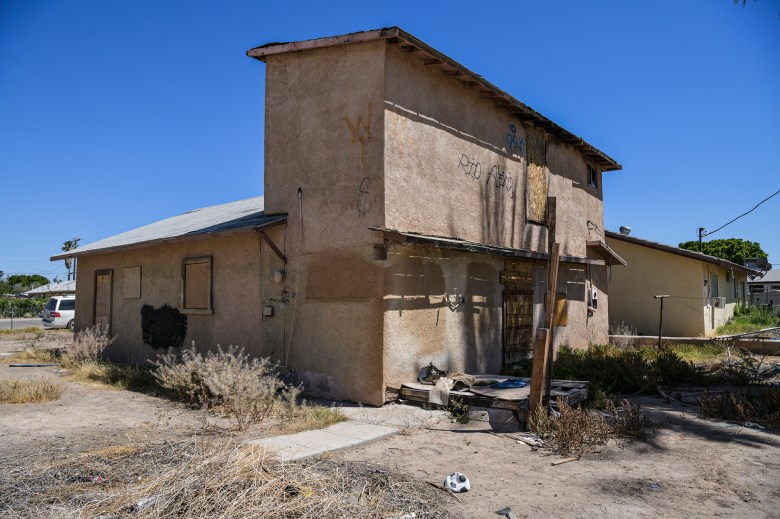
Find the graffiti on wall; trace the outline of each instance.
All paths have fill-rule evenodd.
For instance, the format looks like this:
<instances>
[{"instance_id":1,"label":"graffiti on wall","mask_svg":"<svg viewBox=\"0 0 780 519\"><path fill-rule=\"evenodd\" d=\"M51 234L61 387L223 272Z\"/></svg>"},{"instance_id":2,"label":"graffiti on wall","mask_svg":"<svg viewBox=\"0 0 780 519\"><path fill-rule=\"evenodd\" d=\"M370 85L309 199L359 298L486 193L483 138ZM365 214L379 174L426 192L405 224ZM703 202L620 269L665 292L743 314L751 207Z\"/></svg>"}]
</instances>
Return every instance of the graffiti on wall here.
<instances>
[{"instance_id":1,"label":"graffiti on wall","mask_svg":"<svg viewBox=\"0 0 780 519\"><path fill-rule=\"evenodd\" d=\"M364 177L359 185L358 190L357 206L358 216L365 216L370 210L372 204L369 191L371 180L369 177Z\"/></svg>"},{"instance_id":2,"label":"graffiti on wall","mask_svg":"<svg viewBox=\"0 0 780 519\"><path fill-rule=\"evenodd\" d=\"M494 188L508 194L509 198L514 198L514 182L512 177L506 170L502 170L499 165L493 165L487 170L486 177L486 185L493 185ZM474 181L480 180L483 173L482 164L475 159L469 158L467 154L462 154L459 159L458 165L458 169L463 171L465 175L470 177Z\"/></svg>"},{"instance_id":3,"label":"graffiti on wall","mask_svg":"<svg viewBox=\"0 0 780 519\"><path fill-rule=\"evenodd\" d=\"M525 141L524 137L517 135L517 129L515 124L511 123L509 125L509 130L505 138L507 147L507 151L512 154L516 152L521 155L524 154L525 145Z\"/></svg>"},{"instance_id":4,"label":"graffiti on wall","mask_svg":"<svg viewBox=\"0 0 780 519\"><path fill-rule=\"evenodd\" d=\"M364 216L370 211L372 204L369 188L372 180L366 175L367 167L367 163L368 146L369 142L374 140L374 136L372 133L372 111L373 107L372 103L368 103L365 114L358 114L357 117L353 118L346 114L342 118L351 135L351 143L359 145L360 159L360 173L362 180L359 185L356 195L356 205L358 213L358 217Z\"/></svg>"}]
</instances>

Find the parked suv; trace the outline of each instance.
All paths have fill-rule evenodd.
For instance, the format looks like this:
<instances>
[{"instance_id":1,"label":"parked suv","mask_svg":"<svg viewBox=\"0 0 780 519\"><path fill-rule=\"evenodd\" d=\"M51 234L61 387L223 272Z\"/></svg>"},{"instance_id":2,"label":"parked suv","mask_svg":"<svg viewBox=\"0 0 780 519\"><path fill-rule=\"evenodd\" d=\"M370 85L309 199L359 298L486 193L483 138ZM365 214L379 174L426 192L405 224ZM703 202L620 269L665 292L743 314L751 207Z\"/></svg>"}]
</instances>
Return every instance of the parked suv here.
<instances>
[{"instance_id":1,"label":"parked suv","mask_svg":"<svg viewBox=\"0 0 780 519\"><path fill-rule=\"evenodd\" d=\"M50 298L44 308L42 318L44 327L49 328L67 328L72 330L74 326L75 308L75 296L56 296Z\"/></svg>"}]
</instances>

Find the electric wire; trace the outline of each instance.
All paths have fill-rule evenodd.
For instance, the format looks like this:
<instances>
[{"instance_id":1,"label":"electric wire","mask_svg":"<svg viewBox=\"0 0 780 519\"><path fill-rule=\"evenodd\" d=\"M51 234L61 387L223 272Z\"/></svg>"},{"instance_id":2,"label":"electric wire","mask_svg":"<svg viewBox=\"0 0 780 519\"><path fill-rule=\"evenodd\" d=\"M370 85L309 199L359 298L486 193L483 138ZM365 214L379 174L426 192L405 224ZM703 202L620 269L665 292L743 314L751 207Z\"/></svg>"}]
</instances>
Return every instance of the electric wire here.
<instances>
[{"instance_id":1,"label":"electric wire","mask_svg":"<svg viewBox=\"0 0 780 519\"><path fill-rule=\"evenodd\" d=\"M740 215L718 228L713 231L704 233L702 236L708 236L713 234L724 228L737 220L750 213L756 209L765 202L777 195L780 194L780 189L775 192L766 198L761 201L748 211Z\"/></svg>"}]
</instances>

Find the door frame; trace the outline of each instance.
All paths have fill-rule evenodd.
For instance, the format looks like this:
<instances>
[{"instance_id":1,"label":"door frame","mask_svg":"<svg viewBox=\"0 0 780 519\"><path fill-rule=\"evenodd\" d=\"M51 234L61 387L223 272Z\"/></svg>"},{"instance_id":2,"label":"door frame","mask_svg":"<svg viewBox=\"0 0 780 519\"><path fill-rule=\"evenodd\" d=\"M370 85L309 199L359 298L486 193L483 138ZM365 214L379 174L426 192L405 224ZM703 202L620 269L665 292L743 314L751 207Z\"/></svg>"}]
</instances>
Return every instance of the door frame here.
<instances>
[{"instance_id":1,"label":"door frame","mask_svg":"<svg viewBox=\"0 0 780 519\"><path fill-rule=\"evenodd\" d=\"M107 275L109 276L109 281L108 288L109 292L108 325L106 333L110 335L112 324L113 302L113 269L101 269L94 272L94 286L93 309L93 317L92 322L93 326L97 326L98 280L98 276Z\"/></svg>"}]
</instances>

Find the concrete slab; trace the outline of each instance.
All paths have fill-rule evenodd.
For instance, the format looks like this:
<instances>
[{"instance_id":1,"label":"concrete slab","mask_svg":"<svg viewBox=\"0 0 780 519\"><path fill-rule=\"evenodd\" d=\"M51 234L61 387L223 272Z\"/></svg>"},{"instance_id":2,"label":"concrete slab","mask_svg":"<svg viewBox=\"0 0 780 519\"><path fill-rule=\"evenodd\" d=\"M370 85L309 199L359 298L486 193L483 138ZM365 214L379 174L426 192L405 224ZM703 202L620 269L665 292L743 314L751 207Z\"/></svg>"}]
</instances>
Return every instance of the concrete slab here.
<instances>
[{"instance_id":1,"label":"concrete slab","mask_svg":"<svg viewBox=\"0 0 780 519\"><path fill-rule=\"evenodd\" d=\"M247 445L263 447L278 456L282 462L292 461L373 441L389 436L397 432L395 428L386 426L350 421L338 423L325 429L306 431L299 433L247 441Z\"/></svg>"}]
</instances>

